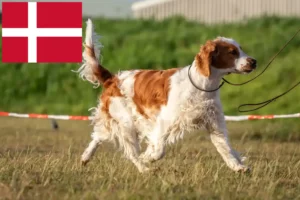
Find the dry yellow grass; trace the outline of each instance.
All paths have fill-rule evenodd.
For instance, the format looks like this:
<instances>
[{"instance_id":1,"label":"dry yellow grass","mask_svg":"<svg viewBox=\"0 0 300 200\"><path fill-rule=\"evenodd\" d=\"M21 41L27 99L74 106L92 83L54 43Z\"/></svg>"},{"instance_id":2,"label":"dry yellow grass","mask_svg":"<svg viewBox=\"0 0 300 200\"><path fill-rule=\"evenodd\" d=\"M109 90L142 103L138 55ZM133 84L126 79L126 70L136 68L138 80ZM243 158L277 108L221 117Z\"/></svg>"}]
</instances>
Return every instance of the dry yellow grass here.
<instances>
[{"instance_id":1,"label":"dry yellow grass","mask_svg":"<svg viewBox=\"0 0 300 200\"><path fill-rule=\"evenodd\" d=\"M51 130L50 120L17 119L13 118L0 118L0 199L130 199L265 199L300 199L300 142L299 120L229 123L230 136L233 147L248 157L247 164L251 166L252 170L251 174L244 174L234 173L225 166L223 161L211 143L207 134L187 135L184 140L172 146L168 146L165 158L151 165L157 170L147 174L139 174L134 166L128 161L122 157L122 153L115 150L111 144L105 144L98 149L92 161L85 167L80 166L80 156L90 139L89 133L92 129L88 122L59 121L60 131Z\"/></svg>"}]
</instances>

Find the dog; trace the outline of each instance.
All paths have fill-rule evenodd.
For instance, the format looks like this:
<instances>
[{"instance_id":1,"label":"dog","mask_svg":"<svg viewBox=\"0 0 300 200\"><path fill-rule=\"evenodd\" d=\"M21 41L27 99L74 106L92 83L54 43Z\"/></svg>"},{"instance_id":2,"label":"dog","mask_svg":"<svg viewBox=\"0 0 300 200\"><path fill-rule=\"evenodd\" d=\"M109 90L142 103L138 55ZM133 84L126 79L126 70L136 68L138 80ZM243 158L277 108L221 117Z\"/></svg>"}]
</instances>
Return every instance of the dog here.
<instances>
[{"instance_id":1,"label":"dog","mask_svg":"<svg viewBox=\"0 0 300 200\"><path fill-rule=\"evenodd\" d=\"M250 168L243 164L241 157L230 145L223 111L218 90L209 93L203 90L214 90L218 87L223 76L231 73L242 74L248 74L256 68L256 60L246 54L235 40L223 37L218 37L213 40L208 40L200 49L191 65L186 67L163 70L129 70L113 74L100 64L100 50L102 46L99 42L99 36L95 33L92 21L88 19L87 23L82 65L77 71L81 77L97 86L102 85L103 89L99 102L93 113L93 127L92 140L81 156L82 165L86 165L101 143L107 141L116 142L124 151L125 156L134 164L141 173L149 170L147 163L156 161L164 157L166 144L174 143L186 134L204 129L208 130L212 142L228 167L235 171L247 172ZM144 139L148 145L144 153L140 153L140 143ZM202 90L197 89L196 84Z\"/></svg>"}]
</instances>

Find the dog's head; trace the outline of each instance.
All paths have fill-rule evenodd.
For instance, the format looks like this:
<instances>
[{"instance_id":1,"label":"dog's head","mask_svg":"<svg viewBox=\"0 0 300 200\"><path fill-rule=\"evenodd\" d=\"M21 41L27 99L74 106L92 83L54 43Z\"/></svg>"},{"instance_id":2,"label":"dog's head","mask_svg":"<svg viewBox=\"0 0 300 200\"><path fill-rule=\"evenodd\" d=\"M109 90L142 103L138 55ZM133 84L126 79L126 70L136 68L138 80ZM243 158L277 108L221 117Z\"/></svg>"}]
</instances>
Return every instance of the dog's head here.
<instances>
[{"instance_id":1,"label":"dog's head","mask_svg":"<svg viewBox=\"0 0 300 200\"><path fill-rule=\"evenodd\" d=\"M244 74L252 72L256 67L256 60L249 56L243 51L238 43L232 39L221 37L216 38L218 39L212 40L207 41L205 45L201 46L200 51L195 58L197 67L201 74L207 77L209 77L211 73L212 68L216 69L219 74L223 75L231 73L235 73Z\"/></svg>"}]
</instances>

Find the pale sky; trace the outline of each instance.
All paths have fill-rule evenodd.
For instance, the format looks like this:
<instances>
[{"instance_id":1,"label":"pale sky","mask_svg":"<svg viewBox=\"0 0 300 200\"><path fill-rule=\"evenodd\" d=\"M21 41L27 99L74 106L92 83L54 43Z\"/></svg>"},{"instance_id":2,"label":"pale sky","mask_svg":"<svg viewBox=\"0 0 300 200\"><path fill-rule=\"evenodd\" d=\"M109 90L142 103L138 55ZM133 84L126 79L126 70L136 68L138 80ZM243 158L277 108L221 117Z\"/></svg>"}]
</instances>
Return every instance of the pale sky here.
<instances>
[{"instance_id":1,"label":"pale sky","mask_svg":"<svg viewBox=\"0 0 300 200\"><path fill-rule=\"evenodd\" d=\"M131 14L131 5L132 3L138 1L142 1L140 0L82 0L83 4L83 15L86 16L95 16L116 17L129 17ZM20 1L30 2L32 1L37 2L48 1L50 0L17 0ZM62 0L65 1L81 1L79 0ZM0 10L2 10L2 3L0 5ZM0 2L3 2L3 0L0 0ZM55 0L53 1L58 1L59 3L59 0ZM4 0L6 1L11 1L9 0Z\"/></svg>"}]
</instances>

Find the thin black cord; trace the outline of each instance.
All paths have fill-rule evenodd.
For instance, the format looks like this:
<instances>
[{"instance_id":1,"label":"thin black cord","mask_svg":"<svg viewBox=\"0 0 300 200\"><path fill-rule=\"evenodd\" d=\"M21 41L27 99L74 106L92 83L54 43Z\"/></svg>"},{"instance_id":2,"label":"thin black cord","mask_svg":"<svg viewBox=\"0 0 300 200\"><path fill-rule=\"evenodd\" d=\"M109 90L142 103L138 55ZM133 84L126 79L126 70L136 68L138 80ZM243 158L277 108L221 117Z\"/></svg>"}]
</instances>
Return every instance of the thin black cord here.
<instances>
[{"instance_id":1,"label":"thin black cord","mask_svg":"<svg viewBox=\"0 0 300 200\"><path fill-rule=\"evenodd\" d=\"M244 104L243 104L238 107L238 111L241 112L248 112L257 110L263 107L264 107L272 102L288 93L300 84L300 82L299 82L296 84L288 90L285 92L281 94L266 101L260 103ZM240 108L247 106L258 106L260 107L258 107L256 108L247 110L243 110ZM262 105L260 106L258 105Z\"/></svg>"}]
</instances>

